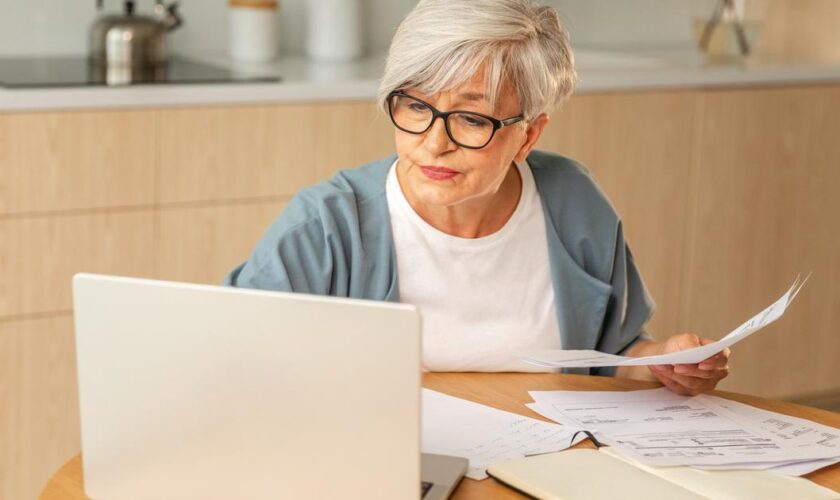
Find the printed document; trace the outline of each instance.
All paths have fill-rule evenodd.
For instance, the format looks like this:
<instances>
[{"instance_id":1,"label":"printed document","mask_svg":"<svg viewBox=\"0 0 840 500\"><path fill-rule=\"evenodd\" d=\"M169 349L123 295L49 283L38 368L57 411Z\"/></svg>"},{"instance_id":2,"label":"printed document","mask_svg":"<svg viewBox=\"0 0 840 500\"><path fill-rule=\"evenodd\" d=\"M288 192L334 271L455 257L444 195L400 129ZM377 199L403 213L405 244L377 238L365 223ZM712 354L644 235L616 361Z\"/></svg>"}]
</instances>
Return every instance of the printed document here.
<instances>
[{"instance_id":1,"label":"printed document","mask_svg":"<svg viewBox=\"0 0 840 500\"><path fill-rule=\"evenodd\" d=\"M717 403L718 398L704 395L692 397L679 396L663 388L628 392L536 391L529 392L543 415L571 427L589 430L620 453L645 464L657 466L691 465L702 466L730 465L734 468L765 468L802 461L838 458L837 430L810 422L806 424L783 419L789 426L766 420L763 424L748 416L743 408L733 411Z\"/></svg>"},{"instance_id":2,"label":"printed document","mask_svg":"<svg viewBox=\"0 0 840 500\"><path fill-rule=\"evenodd\" d=\"M698 363L718 353L744 339L777 320L786 310L808 278L801 280L798 276L796 281L784 295L775 302L724 337L716 342L693 348L667 354L639 357L631 357L615 355L592 350L536 350L519 353L519 358L525 362L551 368L629 366L669 364L687 364Z\"/></svg>"},{"instance_id":3,"label":"printed document","mask_svg":"<svg viewBox=\"0 0 840 500\"><path fill-rule=\"evenodd\" d=\"M423 388L422 393L422 452L464 457L469 460L467 476L473 479L483 479L487 477L486 470L493 462L504 459L521 458L526 456L559 451L569 447L575 430L563 425L550 423L497 409ZM577 441L584 440L585 436L581 435Z\"/></svg>"},{"instance_id":4,"label":"printed document","mask_svg":"<svg viewBox=\"0 0 840 500\"><path fill-rule=\"evenodd\" d=\"M835 457L831 458L819 459L780 464L775 464L767 470L784 474L800 476L830 465L840 462L840 429L824 425L805 419L790 416L758 408L739 402L713 396L704 396L715 401L717 405L730 411L750 421L754 424L787 442L789 446L805 450L813 448L834 450Z\"/></svg>"}]
</instances>

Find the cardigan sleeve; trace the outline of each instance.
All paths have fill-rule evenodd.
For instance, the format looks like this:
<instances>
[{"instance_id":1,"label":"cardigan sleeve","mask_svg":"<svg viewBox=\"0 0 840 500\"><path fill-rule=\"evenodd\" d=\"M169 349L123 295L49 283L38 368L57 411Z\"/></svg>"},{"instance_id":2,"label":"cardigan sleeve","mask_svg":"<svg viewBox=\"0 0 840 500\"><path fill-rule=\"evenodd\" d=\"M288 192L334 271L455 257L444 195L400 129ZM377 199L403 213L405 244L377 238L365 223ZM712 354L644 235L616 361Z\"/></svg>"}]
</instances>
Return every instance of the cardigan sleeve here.
<instances>
[{"instance_id":1,"label":"cardigan sleeve","mask_svg":"<svg viewBox=\"0 0 840 500\"><path fill-rule=\"evenodd\" d=\"M269 229L255 248L249 259L232 270L224 279L224 284L236 287L324 295L328 294L332 264L332 260L317 222L311 221L288 228L284 227L282 215Z\"/></svg>"},{"instance_id":2,"label":"cardigan sleeve","mask_svg":"<svg viewBox=\"0 0 840 500\"><path fill-rule=\"evenodd\" d=\"M655 305L647 291L629 248L624 239L621 226L619 223L610 281L611 291L600 337L596 346L597 350L613 354L624 354L632 345L641 340L651 338L644 330L644 326L651 316ZM592 369L592 374L614 376L617 367L604 367Z\"/></svg>"},{"instance_id":3,"label":"cardigan sleeve","mask_svg":"<svg viewBox=\"0 0 840 500\"><path fill-rule=\"evenodd\" d=\"M313 213L312 207L305 194L296 196L289 205L277 217L256 245L249 259L235 268L225 277L223 284L235 287L325 295L329 294L333 274L334 260L333 249L328 241L328 234L318 213Z\"/></svg>"},{"instance_id":4,"label":"cardigan sleeve","mask_svg":"<svg viewBox=\"0 0 840 500\"><path fill-rule=\"evenodd\" d=\"M300 190L273 223L256 246L248 260L231 271L224 280L224 284L231 286L375 300L398 301L395 260L384 188L386 176L396 157L392 156L354 169L340 171L330 179Z\"/></svg>"}]
</instances>

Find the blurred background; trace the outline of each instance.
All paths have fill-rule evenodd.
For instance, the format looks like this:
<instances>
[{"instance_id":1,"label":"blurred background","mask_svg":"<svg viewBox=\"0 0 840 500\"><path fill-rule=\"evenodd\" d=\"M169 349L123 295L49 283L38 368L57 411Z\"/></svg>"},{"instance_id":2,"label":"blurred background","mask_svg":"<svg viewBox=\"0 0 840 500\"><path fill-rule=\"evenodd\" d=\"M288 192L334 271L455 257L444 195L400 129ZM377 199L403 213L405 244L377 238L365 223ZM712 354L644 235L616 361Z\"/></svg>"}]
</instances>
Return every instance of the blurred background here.
<instances>
[{"instance_id":1,"label":"blurred background","mask_svg":"<svg viewBox=\"0 0 840 500\"><path fill-rule=\"evenodd\" d=\"M715 0L651 0L587 2L583 0L554 0L543 3L556 7L566 20L576 42L586 43L617 42L687 42L691 40L690 17L696 15L711 15ZM5 14L0 21L0 53L12 55L25 54L86 53L87 30L97 13L95 1L65 0L31 0L24 3L16 0L1 0L0 6ZM225 51L228 45L230 4L224 1L185 0L180 3L186 22L183 28L172 35L173 48L179 51ZM364 36L365 45L374 51L385 51L396 26L417 2L413 0L365 0L359 3L363 12ZM307 0L281 0L276 15L281 52L287 54L303 53L306 39ZM120 10L120 0L106 0L105 7L111 10ZM138 11L151 7L152 1L138 1Z\"/></svg>"},{"instance_id":2,"label":"blurred background","mask_svg":"<svg viewBox=\"0 0 840 500\"><path fill-rule=\"evenodd\" d=\"M217 284L231 267L247 258L259 236L299 188L393 152L393 127L373 102L385 52L396 26L417 2L409 0L182 1L175 9L169 3L105 1L100 9L94 0L0 0L0 399L0 499L36 499L47 479L80 449L70 276L85 271ZM580 79L579 91L555 114L538 147L576 158L589 167L620 212L631 248L658 307L648 329L656 338L686 331L718 339L782 295L798 273L814 273L783 319L733 349L732 373L721 388L840 410L840 221L840 2L833 0L600 0L553 0L571 33ZM130 53L104 43L95 27L141 32L150 45Z\"/></svg>"}]
</instances>

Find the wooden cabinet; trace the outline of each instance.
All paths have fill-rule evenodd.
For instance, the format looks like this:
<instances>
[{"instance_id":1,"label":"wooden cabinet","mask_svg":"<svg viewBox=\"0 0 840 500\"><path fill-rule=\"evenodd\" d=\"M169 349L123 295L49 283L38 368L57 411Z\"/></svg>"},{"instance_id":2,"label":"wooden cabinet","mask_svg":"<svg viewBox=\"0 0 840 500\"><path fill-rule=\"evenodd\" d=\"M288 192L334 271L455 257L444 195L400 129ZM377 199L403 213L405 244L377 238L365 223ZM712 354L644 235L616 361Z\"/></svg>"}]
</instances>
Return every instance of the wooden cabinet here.
<instances>
[{"instance_id":1,"label":"wooden cabinet","mask_svg":"<svg viewBox=\"0 0 840 500\"><path fill-rule=\"evenodd\" d=\"M212 284L219 284L228 272L248 257L257 241L282 209L285 203L269 201L237 204L219 204L210 206L169 208L158 211L159 243L157 247L157 258L160 265L158 275L159 279Z\"/></svg>"},{"instance_id":2,"label":"wooden cabinet","mask_svg":"<svg viewBox=\"0 0 840 500\"><path fill-rule=\"evenodd\" d=\"M260 236L297 190L331 175L338 168L352 168L367 159L388 155L393 133L388 122L368 102L356 103L223 107L151 110L0 114L0 292L0 498L35 498L49 475L79 450L79 425L73 333L71 279L75 272L97 272L216 284L237 264L247 258Z\"/></svg>"},{"instance_id":3,"label":"wooden cabinet","mask_svg":"<svg viewBox=\"0 0 840 500\"><path fill-rule=\"evenodd\" d=\"M190 108L159 111L159 158L158 202L162 203L218 201L276 196L290 197L299 189L316 181L316 172L312 167L315 156L313 140L316 130L316 121L311 105L288 104L283 106L219 107L198 109Z\"/></svg>"},{"instance_id":4,"label":"wooden cabinet","mask_svg":"<svg viewBox=\"0 0 840 500\"><path fill-rule=\"evenodd\" d=\"M75 272L90 271L216 284L235 264L247 258L257 240L295 191L336 172L393 153L393 129L388 119L369 102L164 109L0 114L0 291L0 498L32 498L46 478L79 448L70 279ZM659 339L682 330L719 338L780 295L799 271L815 273L785 317L735 349L732 374L723 388L776 398L840 390L840 380L833 371L840 355L836 332L840 317L840 140L840 86L606 93L577 95L554 115L538 147L574 157L589 167L622 216L628 240L658 307L649 329Z\"/></svg>"},{"instance_id":5,"label":"wooden cabinet","mask_svg":"<svg viewBox=\"0 0 840 500\"><path fill-rule=\"evenodd\" d=\"M75 352L72 318L69 314L54 314L48 317L19 320L0 320L0 444L0 499L35 499L52 473L80 449L80 429L76 377Z\"/></svg>"},{"instance_id":6,"label":"wooden cabinet","mask_svg":"<svg viewBox=\"0 0 840 500\"><path fill-rule=\"evenodd\" d=\"M734 390L781 397L840 391L840 378L835 370L840 359L840 286L840 132L840 87L805 87L788 89L709 91L701 95L703 115L699 125L692 192L694 206L685 280L686 299L685 324L698 331L718 336L731 330L783 292L799 272L814 274L784 317L737 348L732 358L733 372L725 386Z\"/></svg>"},{"instance_id":7,"label":"wooden cabinet","mask_svg":"<svg viewBox=\"0 0 840 500\"><path fill-rule=\"evenodd\" d=\"M648 329L658 338L684 331L719 339L782 294L798 273L814 273L784 318L737 347L732 358L732 374L720 388L770 397L805 397L840 392L840 380L833 371L840 358L840 342L836 334L840 314L840 140L840 86L805 86L801 87L578 95L556 116L540 145L578 159L590 168L623 217L627 238L658 307Z\"/></svg>"},{"instance_id":8,"label":"wooden cabinet","mask_svg":"<svg viewBox=\"0 0 840 500\"><path fill-rule=\"evenodd\" d=\"M130 210L102 211L96 210L83 213L69 213L21 217L0 218L0 263L4 279L0 280L0 319L25 317L68 312L72 309L71 278L77 272L120 273L146 277L155 276L158 267L154 247L156 229L153 210Z\"/></svg>"},{"instance_id":9,"label":"wooden cabinet","mask_svg":"<svg viewBox=\"0 0 840 500\"><path fill-rule=\"evenodd\" d=\"M143 110L139 111L95 111L87 112L0 114L0 214L41 214L86 209L144 205L151 205L154 200L156 151L156 112Z\"/></svg>"}]
</instances>

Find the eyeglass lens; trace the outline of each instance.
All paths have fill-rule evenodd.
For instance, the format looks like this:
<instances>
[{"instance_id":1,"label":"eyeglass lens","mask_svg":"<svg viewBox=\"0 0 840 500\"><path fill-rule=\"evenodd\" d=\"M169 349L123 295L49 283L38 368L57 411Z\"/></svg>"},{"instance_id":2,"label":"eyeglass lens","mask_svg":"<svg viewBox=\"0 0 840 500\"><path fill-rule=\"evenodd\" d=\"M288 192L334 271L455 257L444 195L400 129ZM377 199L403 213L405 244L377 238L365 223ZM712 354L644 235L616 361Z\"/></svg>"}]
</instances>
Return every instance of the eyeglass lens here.
<instances>
[{"instance_id":1,"label":"eyeglass lens","mask_svg":"<svg viewBox=\"0 0 840 500\"><path fill-rule=\"evenodd\" d=\"M482 147L488 143L494 132L494 125L487 119L479 115L467 112L453 112L446 117L449 136L457 144L468 147ZM423 102L407 96L393 95L390 105L392 118L397 126L407 132L418 134L423 133L430 127L434 114L430 106Z\"/></svg>"}]
</instances>

